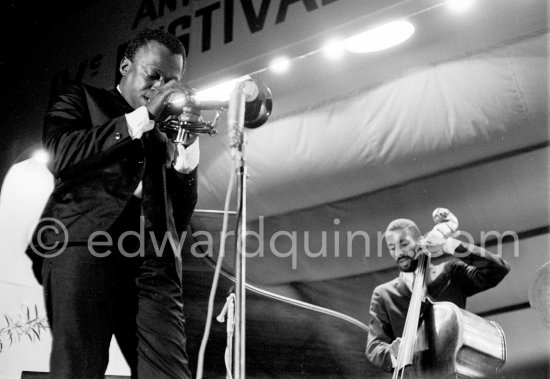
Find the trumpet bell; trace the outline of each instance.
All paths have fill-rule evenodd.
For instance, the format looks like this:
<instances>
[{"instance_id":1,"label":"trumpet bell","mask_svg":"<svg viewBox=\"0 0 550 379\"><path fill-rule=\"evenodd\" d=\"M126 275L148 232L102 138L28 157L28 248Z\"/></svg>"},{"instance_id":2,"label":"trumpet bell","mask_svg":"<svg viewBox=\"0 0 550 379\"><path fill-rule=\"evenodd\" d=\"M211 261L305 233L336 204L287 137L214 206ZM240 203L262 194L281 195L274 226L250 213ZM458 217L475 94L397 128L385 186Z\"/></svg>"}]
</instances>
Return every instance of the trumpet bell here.
<instances>
[{"instance_id":1,"label":"trumpet bell","mask_svg":"<svg viewBox=\"0 0 550 379\"><path fill-rule=\"evenodd\" d=\"M258 92L257 96L253 99L245 102L244 128L256 128L264 124L268 119L271 114L273 104L271 91L264 83L253 79L248 80L253 81L257 88Z\"/></svg>"}]
</instances>

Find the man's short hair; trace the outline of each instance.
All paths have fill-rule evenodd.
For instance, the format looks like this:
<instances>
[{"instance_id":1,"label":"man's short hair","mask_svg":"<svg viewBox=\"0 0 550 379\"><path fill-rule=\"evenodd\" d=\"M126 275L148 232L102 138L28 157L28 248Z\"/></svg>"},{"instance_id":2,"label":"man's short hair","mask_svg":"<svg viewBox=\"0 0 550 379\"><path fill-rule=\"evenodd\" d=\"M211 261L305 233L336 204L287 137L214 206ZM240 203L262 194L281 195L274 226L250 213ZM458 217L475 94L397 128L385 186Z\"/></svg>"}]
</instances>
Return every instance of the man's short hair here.
<instances>
[{"instance_id":1,"label":"man's short hair","mask_svg":"<svg viewBox=\"0 0 550 379\"><path fill-rule=\"evenodd\" d=\"M186 53L183 45L179 39L173 35L168 33L160 28L147 28L138 33L129 43L125 51L125 57L131 61L132 61L139 49L146 45L151 41L156 41L168 48L172 54L179 54L183 56L185 66Z\"/></svg>"},{"instance_id":2,"label":"man's short hair","mask_svg":"<svg viewBox=\"0 0 550 379\"><path fill-rule=\"evenodd\" d=\"M402 218L394 220L387 226L385 234L389 232L394 232L402 230L408 230L412 235L416 239L420 239L421 235L420 231L416 223L409 219Z\"/></svg>"}]
</instances>

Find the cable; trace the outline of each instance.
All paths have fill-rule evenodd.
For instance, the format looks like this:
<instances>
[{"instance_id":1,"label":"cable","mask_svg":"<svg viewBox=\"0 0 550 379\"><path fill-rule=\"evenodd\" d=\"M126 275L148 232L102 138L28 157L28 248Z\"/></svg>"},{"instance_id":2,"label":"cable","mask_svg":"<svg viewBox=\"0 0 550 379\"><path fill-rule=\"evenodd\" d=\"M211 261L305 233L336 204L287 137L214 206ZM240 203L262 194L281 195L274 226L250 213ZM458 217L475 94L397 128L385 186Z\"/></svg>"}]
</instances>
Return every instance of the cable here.
<instances>
[{"instance_id":1,"label":"cable","mask_svg":"<svg viewBox=\"0 0 550 379\"><path fill-rule=\"evenodd\" d=\"M343 313L319 306L299 300L280 295L270 291L265 290L247 283L245 283L246 288L251 291L286 303L328 315L339 318L360 328L367 332L369 331L369 327L362 322L354 318ZM222 269L221 272L225 277L234 282L235 281L235 277L226 271ZM213 261L209 258L205 257L208 264L212 266L214 265Z\"/></svg>"},{"instance_id":2,"label":"cable","mask_svg":"<svg viewBox=\"0 0 550 379\"><path fill-rule=\"evenodd\" d=\"M225 243L226 239L229 209L231 194L235 179L235 174L234 170L231 170L231 174L229 180L224 207L222 230L219 255L216 264L209 297L206 320L205 327L198 355L197 370L196 379L202 379L205 353L206 347L208 340L212 322L214 303L221 267L225 254Z\"/></svg>"}]
</instances>

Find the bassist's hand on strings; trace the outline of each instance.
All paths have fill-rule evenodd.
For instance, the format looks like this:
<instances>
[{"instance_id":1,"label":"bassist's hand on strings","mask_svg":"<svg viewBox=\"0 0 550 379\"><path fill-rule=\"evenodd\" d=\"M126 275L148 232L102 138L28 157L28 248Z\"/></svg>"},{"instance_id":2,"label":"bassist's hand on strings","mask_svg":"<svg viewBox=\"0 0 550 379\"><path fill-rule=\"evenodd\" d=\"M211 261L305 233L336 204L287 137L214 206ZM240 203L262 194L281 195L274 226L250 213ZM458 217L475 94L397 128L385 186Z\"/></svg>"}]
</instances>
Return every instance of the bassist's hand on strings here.
<instances>
[{"instance_id":1,"label":"bassist's hand on strings","mask_svg":"<svg viewBox=\"0 0 550 379\"><path fill-rule=\"evenodd\" d=\"M396 367L399 350L401 341L401 339L402 338L398 337L390 344L390 349L392 364L393 367Z\"/></svg>"}]
</instances>

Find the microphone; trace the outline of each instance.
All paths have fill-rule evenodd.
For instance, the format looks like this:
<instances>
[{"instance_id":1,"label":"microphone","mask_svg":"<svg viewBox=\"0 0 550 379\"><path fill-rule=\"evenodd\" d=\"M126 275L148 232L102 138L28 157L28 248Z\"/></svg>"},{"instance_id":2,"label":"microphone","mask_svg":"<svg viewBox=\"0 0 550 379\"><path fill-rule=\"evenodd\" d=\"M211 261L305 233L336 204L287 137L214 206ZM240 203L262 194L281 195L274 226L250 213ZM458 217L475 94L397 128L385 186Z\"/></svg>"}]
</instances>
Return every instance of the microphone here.
<instances>
[{"instance_id":1,"label":"microphone","mask_svg":"<svg viewBox=\"0 0 550 379\"><path fill-rule=\"evenodd\" d=\"M233 90L232 90L228 104L227 121L228 126L230 133L236 129L242 128L244 123L244 116L246 96L244 90L246 87L243 82L237 84Z\"/></svg>"}]
</instances>

